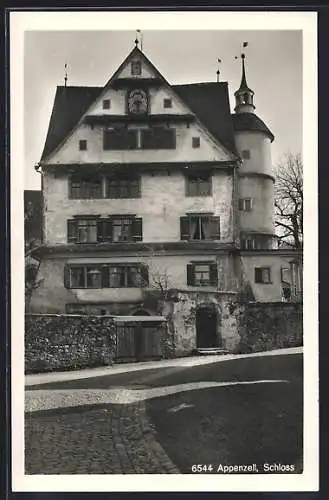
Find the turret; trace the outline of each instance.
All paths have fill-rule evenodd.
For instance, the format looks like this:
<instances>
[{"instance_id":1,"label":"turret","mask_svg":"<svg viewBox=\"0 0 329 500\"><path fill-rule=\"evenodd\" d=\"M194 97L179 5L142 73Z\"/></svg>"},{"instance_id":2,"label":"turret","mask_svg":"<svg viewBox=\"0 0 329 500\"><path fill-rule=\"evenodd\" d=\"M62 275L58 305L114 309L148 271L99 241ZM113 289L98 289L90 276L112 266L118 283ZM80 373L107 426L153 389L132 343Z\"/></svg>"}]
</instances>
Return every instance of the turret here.
<instances>
[{"instance_id":1,"label":"turret","mask_svg":"<svg viewBox=\"0 0 329 500\"><path fill-rule=\"evenodd\" d=\"M242 160L242 164L239 170L238 181L239 203L239 222L241 247L245 249L270 249L276 247L276 241L274 233L274 173L271 158L271 144L274 138L272 133L261 119L255 114L254 93L247 84L245 62L245 54L241 54L242 74L240 86L235 93L236 104L234 109L235 113L232 116L237 150Z\"/></svg>"}]
</instances>

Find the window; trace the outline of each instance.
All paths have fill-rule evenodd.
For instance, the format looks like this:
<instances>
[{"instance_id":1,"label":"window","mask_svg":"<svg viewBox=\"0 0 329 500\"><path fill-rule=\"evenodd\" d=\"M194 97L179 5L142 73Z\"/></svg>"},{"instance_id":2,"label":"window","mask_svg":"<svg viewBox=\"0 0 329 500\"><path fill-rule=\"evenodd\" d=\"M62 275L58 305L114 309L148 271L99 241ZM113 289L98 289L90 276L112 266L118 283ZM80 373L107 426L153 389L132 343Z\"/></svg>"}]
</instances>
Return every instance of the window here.
<instances>
[{"instance_id":1,"label":"window","mask_svg":"<svg viewBox=\"0 0 329 500\"><path fill-rule=\"evenodd\" d=\"M187 264L187 286L217 286L218 282L218 277L217 264L212 262L210 263L200 263Z\"/></svg>"},{"instance_id":2,"label":"window","mask_svg":"<svg viewBox=\"0 0 329 500\"><path fill-rule=\"evenodd\" d=\"M79 140L79 150L87 150L87 140Z\"/></svg>"},{"instance_id":3,"label":"window","mask_svg":"<svg viewBox=\"0 0 329 500\"><path fill-rule=\"evenodd\" d=\"M265 267L261 268L255 268L255 283L260 283L267 284L271 283L271 269L268 267Z\"/></svg>"},{"instance_id":4,"label":"window","mask_svg":"<svg viewBox=\"0 0 329 500\"><path fill-rule=\"evenodd\" d=\"M103 150L122 150L137 149L137 131L128 129L123 127L116 129L108 129L104 130L103 137Z\"/></svg>"},{"instance_id":5,"label":"window","mask_svg":"<svg viewBox=\"0 0 329 500\"><path fill-rule=\"evenodd\" d=\"M107 198L136 198L140 197L140 177L122 177L120 178L112 178L114 179L109 178L107 181Z\"/></svg>"},{"instance_id":6,"label":"window","mask_svg":"<svg viewBox=\"0 0 329 500\"><path fill-rule=\"evenodd\" d=\"M220 240L220 218L215 216L205 215L192 215L190 216L184 216L180 218L181 240Z\"/></svg>"},{"instance_id":7,"label":"window","mask_svg":"<svg viewBox=\"0 0 329 500\"><path fill-rule=\"evenodd\" d=\"M192 148L200 148L200 137L192 137Z\"/></svg>"},{"instance_id":8,"label":"window","mask_svg":"<svg viewBox=\"0 0 329 500\"><path fill-rule=\"evenodd\" d=\"M97 242L97 219L87 218L89 219L84 219L68 220L68 242L88 243L93 242Z\"/></svg>"},{"instance_id":9,"label":"window","mask_svg":"<svg viewBox=\"0 0 329 500\"><path fill-rule=\"evenodd\" d=\"M125 288L130 287L139 288L147 286L149 282L148 269L146 266L139 264L108 264L86 265L72 265L66 264L64 271L64 284L66 288L91 288L95 289L106 288Z\"/></svg>"},{"instance_id":10,"label":"window","mask_svg":"<svg viewBox=\"0 0 329 500\"><path fill-rule=\"evenodd\" d=\"M131 75L137 76L135 75L141 75L142 72L141 61L132 61L131 66Z\"/></svg>"},{"instance_id":11,"label":"window","mask_svg":"<svg viewBox=\"0 0 329 500\"><path fill-rule=\"evenodd\" d=\"M240 198L239 201L239 210L242 211L248 212L252 210L253 206L253 199L251 198Z\"/></svg>"},{"instance_id":12,"label":"window","mask_svg":"<svg viewBox=\"0 0 329 500\"><path fill-rule=\"evenodd\" d=\"M166 98L163 100L163 104L164 108L172 108L172 99L170 98Z\"/></svg>"},{"instance_id":13,"label":"window","mask_svg":"<svg viewBox=\"0 0 329 500\"><path fill-rule=\"evenodd\" d=\"M250 159L250 150L242 150L242 158L245 159Z\"/></svg>"},{"instance_id":14,"label":"window","mask_svg":"<svg viewBox=\"0 0 329 500\"><path fill-rule=\"evenodd\" d=\"M171 128L157 127L153 127L153 128L141 130L141 149L176 149L176 130Z\"/></svg>"},{"instance_id":15,"label":"window","mask_svg":"<svg viewBox=\"0 0 329 500\"><path fill-rule=\"evenodd\" d=\"M291 281L291 275L290 268L281 268L281 282L286 283L290 283Z\"/></svg>"},{"instance_id":16,"label":"window","mask_svg":"<svg viewBox=\"0 0 329 500\"><path fill-rule=\"evenodd\" d=\"M102 179L96 176L89 175L91 176L72 176L70 179L69 194L71 198L76 199L101 198L102 194Z\"/></svg>"},{"instance_id":17,"label":"window","mask_svg":"<svg viewBox=\"0 0 329 500\"><path fill-rule=\"evenodd\" d=\"M110 99L106 99L104 100L103 101L103 109L110 109L111 105L111 103Z\"/></svg>"},{"instance_id":18,"label":"window","mask_svg":"<svg viewBox=\"0 0 329 500\"><path fill-rule=\"evenodd\" d=\"M86 219L82 218L71 219L67 221L68 233L68 243L83 243L106 242L140 241L142 241L142 218L122 216L114 216L116 217L102 218L90 218Z\"/></svg>"},{"instance_id":19,"label":"window","mask_svg":"<svg viewBox=\"0 0 329 500\"><path fill-rule=\"evenodd\" d=\"M211 196L212 192L212 176L208 174L199 174L197 175L191 175L187 176L186 181L186 196Z\"/></svg>"},{"instance_id":20,"label":"window","mask_svg":"<svg viewBox=\"0 0 329 500\"><path fill-rule=\"evenodd\" d=\"M255 242L254 238L242 238L241 241L241 248L245 250L254 250L255 248Z\"/></svg>"},{"instance_id":21,"label":"window","mask_svg":"<svg viewBox=\"0 0 329 500\"><path fill-rule=\"evenodd\" d=\"M266 250L270 248L270 245L271 237L263 235L258 235L250 236L252 235L241 236L241 248L245 250Z\"/></svg>"}]
</instances>

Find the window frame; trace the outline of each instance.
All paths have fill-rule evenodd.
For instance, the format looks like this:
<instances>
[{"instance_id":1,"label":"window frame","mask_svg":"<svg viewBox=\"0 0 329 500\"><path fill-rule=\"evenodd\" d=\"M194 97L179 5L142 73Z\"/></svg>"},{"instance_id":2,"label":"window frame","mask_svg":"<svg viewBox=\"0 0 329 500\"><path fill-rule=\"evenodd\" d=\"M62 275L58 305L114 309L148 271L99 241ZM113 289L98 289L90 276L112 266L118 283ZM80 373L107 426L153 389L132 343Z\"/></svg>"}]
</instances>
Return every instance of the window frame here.
<instances>
[{"instance_id":1,"label":"window frame","mask_svg":"<svg viewBox=\"0 0 329 500\"><path fill-rule=\"evenodd\" d=\"M249 212L253 211L254 203L254 199L249 197L247 198L239 198L239 211L248 212ZM248 205L247 207L248 203L250 203L249 208Z\"/></svg>"},{"instance_id":2,"label":"window frame","mask_svg":"<svg viewBox=\"0 0 329 500\"><path fill-rule=\"evenodd\" d=\"M69 199L99 199L103 197L102 188L103 184L103 180L101 176L89 175L80 175L71 175L69 178ZM94 190L95 186L98 186L99 192L96 197L94 194ZM73 194L73 190L79 190L79 195ZM98 181L98 183L95 182Z\"/></svg>"},{"instance_id":3,"label":"window frame","mask_svg":"<svg viewBox=\"0 0 329 500\"><path fill-rule=\"evenodd\" d=\"M172 108L173 107L172 104L173 104L172 102L172 98L164 98L163 101L163 108L168 109Z\"/></svg>"},{"instance_id":4,"label":"window frame","mask_svg":"<svg viewBox=\"0 0 329 500\"><path fill-rule=\"evenodd\" d=\"M86 264L66 264L65 269L65 274L66 272L68 277L64 276L64 286L69 289L92 289L115 288L143 288L149 286L148 267L141 263L102 263L92 264L88 263ZM72 285L72 270L79 269L83 271L83 286ZM91 286L88 280L88 271L97 270L98 267L100 279L99 286ZM120 273L114 273L120 275L123 279L120 286L111 286L111 270L118 269ZM135 271L135 275L140 275L140 286L136 286L136 282L131 278L130 273L133 268ZM65 279L68 279L67 286L65 284Z\"/></svg>"},{"instance_id":5,"label":"window frame","mask_svg":"<svg viewBox=\"0 0 329 500\"><path fill-rule=\"evenodd\" d=\"M201 142L200 138L199 136L195 136L193 137L192 138L192 148L195 149L196 149L200 148Z\"/></svg>"},{"instance_id":6,"label":"window frame","mask_svg":"<svg viewBox=\"0 0 329 500\"><path fill-rule=\"evenodd\" d=\"M87 140L85 139L80 139L79 142L79 151L87 151Z\"/></svg>"},{"instance_id":7,"label":"window frame","mask_svg":"<svg viewBox=\"0 0 329 500\"><path fill-rule=\"evenodd\" d=\"M188 263L186 268L187 272L187 286L200 287L200 288L205 287L212 287L210 288L218 287L218 267L216 261L195 262L197 261ZM207 266L209 270L199 272L208 272L208 279L203 282L199 279L196 279L197 267L205 267Z\"/></svg>"},{"instance_id":8,"label":"window frame","mask_svg":"<svg viewBox=\"0 0 329 500\"><path fill-rule=\"evenodd\" d=\"M251 158L251 154L250 149L245 149L241 151L241 156L243 160L249 160Z\"/></svg>"},{"instance_id":9,"label":"window frame","mask_svg":"<svg viewBox=\"0 0 329 500\"><path fill-rule=\"evenodd\" d=\"M209 173L197 173L193 174L186 174L185 179L186 188L185 193L186 197L208 197L213 196L213 174ZM206 195L199 192L202 191L202 186L207 186ZM194 191L196 185L197 187L196 191ZM201 180L206 179L208 180Z\"/></svg>"},{"instance_id":10,"label":"window frame","mask_svg":"<svg viewBox=\"0 0 329 500\"><path fill-rule=\"evenodd\" d=\"M269 266L263 266L261 267L255 267L254 279L255 283L260 284L272 284L271 275L271 267ZM265 270L268 274L268 280L264 280L264 274ZM260 275L257 276L257 273L261 273L261 279L258 279Z\"/></svg>"},{"instance_id":11,"label":"window frame","mask_svg":"<svg viewBox=\"0 0 329 500\"><path fill-rule=\"evenodd\" d=\"M106 199L135 199L141 197L141 178L140 174L135 176L128 176L106 177ZM125 188L126 190L125 194L120 193L120 189L124 190L122 189ZM117 193L115 194L114 186L117 185Z\"/></svg>"},{"instance_id":12,"label":"window frame","mask_svg":"<svg viewBox=\"0 0 329 500\"><path fill-rule=\"evenodd\" d=\"M141 76L142 74L142 64L141 60L134 60L136 61L131 61L131 63L130 72L131 76ZM137 71L135 70L134 69L134 68L138 68Z\"/></svg>"},{"instance_id":13,"label":"window frame","mask_svg":"<svg viewBox=\"0 0 329 500\"><path fill-rule=\"evenodd\" d=\"M139 144L138 131L137 129L128 128L124 127L119 127L115 128L109 127L111 128L103 128L103 151L126 151L139 149L138 144Z\"/></svg>"},{"instance_id":14,"label":"window frame","mask_svg":"<svg viewBox=\"0 0 329 500\"><path fill-rule=\"evenodd\" d=\"M102 104L102 109L107 109L105 110L111 109L111 99L107 98L108 99L103 99Z\"/></svg>"},{"instance_id":15,"label":"window frame","mask_svg":"<svg viewBox=\"0 0 329 500\"><path fill-rule=\"evenodd\" d=\"M146 128L140 129L140 147L139 149L148 151L149 150L172 150L176 149L176 128L171 127L157 126ZM165 141L161 143L161 139L167 135ZM163 132L163 137L159 133Z\"/></svg>"}]
</instances>

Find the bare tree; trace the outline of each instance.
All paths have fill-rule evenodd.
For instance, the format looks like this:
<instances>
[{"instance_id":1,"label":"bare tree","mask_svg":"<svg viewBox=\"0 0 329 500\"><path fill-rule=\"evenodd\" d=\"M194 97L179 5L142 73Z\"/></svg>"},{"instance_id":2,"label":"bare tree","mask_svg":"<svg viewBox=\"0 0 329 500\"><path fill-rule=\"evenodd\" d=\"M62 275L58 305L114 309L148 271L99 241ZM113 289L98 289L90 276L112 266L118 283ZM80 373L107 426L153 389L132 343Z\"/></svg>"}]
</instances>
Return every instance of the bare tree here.
<instances>
[{"instance_id":1,"label":"bare tree","mask_svg":"<svg viewBox=\"0 0 329 500\"><path fill-rule=\"evenodd\" d=\"M280 244L283 242L292 248L301 249L303 242L303 168L301 154L296 154L288 153L278 166L276 175L275 192L275 224Z\"/></svg>"}]
</instances>

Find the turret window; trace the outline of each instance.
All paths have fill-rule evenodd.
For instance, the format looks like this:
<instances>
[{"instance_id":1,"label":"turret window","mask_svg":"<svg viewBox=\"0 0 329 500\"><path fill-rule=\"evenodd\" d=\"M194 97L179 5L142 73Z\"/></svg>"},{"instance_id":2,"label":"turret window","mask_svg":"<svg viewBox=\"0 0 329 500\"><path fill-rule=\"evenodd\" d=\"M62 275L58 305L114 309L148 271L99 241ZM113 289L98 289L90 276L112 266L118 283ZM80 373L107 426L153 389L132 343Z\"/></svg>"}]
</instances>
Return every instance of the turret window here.
<instances>
[{"instance_id":1,"label":"turret window","mask_svg":"<svg viewBox=\"0 0 329 500\"><path fill-rule=\"evenodd\" d=\"M248 212L252 211L253 207L253 199L251 198L240 198L239 201L239 210L241 211Z\"/></svg>"},{"instance_id":2,"label":"turret window","mask_svg":"<svg viewBox=\"0 0 329 500\"><path fill-rule=\"evenodd\" d=\"M250 159L250 150L242 150L242 153L241 154L243 159Z\"/></svg>"}]
</instances>

